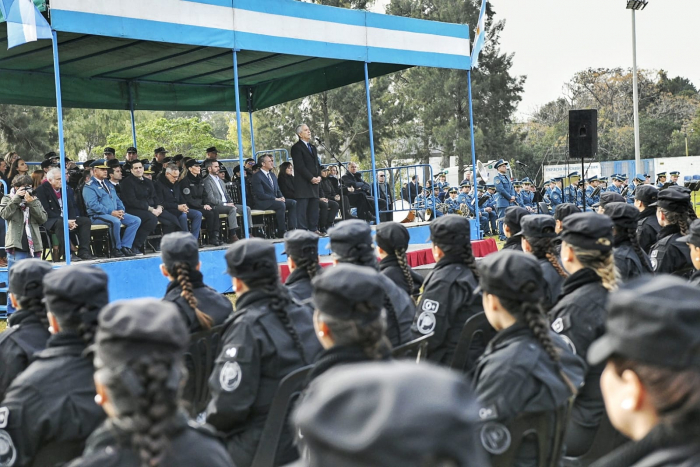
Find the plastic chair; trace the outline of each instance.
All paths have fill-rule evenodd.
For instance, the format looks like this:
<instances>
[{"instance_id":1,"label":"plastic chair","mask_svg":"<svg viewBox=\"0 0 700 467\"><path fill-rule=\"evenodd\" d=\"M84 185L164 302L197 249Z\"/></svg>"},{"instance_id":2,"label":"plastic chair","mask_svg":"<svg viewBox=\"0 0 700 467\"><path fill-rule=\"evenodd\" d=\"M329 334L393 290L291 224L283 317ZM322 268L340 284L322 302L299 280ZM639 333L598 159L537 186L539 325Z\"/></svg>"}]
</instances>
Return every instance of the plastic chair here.
<instances>
[{"instance_id":1,"label":"plastic chair","mask_svg":"<svg viewBox=\"0 0 700 467\"><path fill-rule=\"evenodd\" d=\"M184 360L188 373L188 379L183 390L183 400L188 401L190 414L193 418L205 410L210 398L210 393L208 381L213 370L215 361L220 351L221 341L224 325L220 325L208 330L193 334L190 338L190 346L184 356Z\"/></svg>"},{"instance_id":2,"label":"plastic chair","mask_svg":"<svg viewBox=\"0 0 700 467\"><path fill-rule=\"evenodd\" d=\"M392 350L392 357L395 359L415 359L415 363L420 363L421 360L427 357L428 339L434 335L434 331L430 333L405 344L398 346Z\"/></svg>"},{"instance_id":3,"label":"plastic chair","mask_svg":"<svg viewBox=\"0 0 700 467\"><path fill-rule=\"evenodd\" d=\"M546 412L523 414L519 416L507 425L510 435L511 442L506 451L501 454L491 456L492 467L512 467L515 463L520 448L525 438L536 438L538 457L536 467L559 467L561 459L566 429L573 400L572 398L555 412ZM484 437L484 431L488 422L482 426L481 438L483 443Z\"/></svg>"},{"instance_id":4,"label":"plastic chair","mask_svg":"<svg viewBox=\"0 0 700 467\"><path fill-rule=\"evenodd\" d=\"M274 467L275 463L275 459L283 429L287 425L287 421L290 408L302 392L307 376L313 366L311 365L297 369L285 376L280 382L269 410L267 418L251 467Z\"/></svg>"},{"instance_id":5,"label":"plastic chair","mask_svg":"<svg viewBox=\"0 0 700 467\"><path fill-rule=\"evenodd\" d=\"M474 315L467 320L464 326L450 366L454 370L468 372L474 365L477 359L483 351L488 342L492 339L496 332L491 326L486 317L485 313L481 312Z\"/></svg>"},{"instance_id":6,"label":"plastic chair","mask_svg":"<svg viewBox=\"0 0 700 467\"><path fill-rule=\"evenodd\" d=\"M604 412L602 419L591 446L588 451L584 455L577 457L564 457L562 463L562 467L586 467L608 454L629 440L612 426L606 412Z\"/></svg>"}]
</instances>

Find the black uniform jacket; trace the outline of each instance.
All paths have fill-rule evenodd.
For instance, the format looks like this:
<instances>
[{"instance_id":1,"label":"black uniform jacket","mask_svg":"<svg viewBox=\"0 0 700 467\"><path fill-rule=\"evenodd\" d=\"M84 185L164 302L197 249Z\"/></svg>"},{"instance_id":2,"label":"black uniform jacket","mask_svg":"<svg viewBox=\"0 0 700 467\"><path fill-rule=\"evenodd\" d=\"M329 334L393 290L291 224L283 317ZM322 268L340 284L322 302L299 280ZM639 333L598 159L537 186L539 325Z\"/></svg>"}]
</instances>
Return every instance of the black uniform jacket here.
<instances>
[{"instance_id":1,"label":"black uniform jacket","mask_svg":"<svg viewBox=\"0 0 700 467\"><path fill-rule=\"evenodd\" d=\"M607 313L605 308L608 292L603 286L600 278L593 269L584 268L571 275L565 280L560 298L549 314L552 329L561 336L575 354L585 359L590 344L604 333ZM589 367L585 377L584 385L577 396L572 410L571 421L585 427L594 427L598 425L605 409L600 388L600 379L605 363L593 367Z\"/></svg>"},{"instance_id":2,"label":"black uniform jacket","mask_svg":"<svg viewBox=\"0 0 700 467\"><path fill-rule=\"evenodd\" d=\"M691 260L689 246L685 243L675 241L681 237L679 225L670 225L662 228L657 235L658 241L652 246L649 254L652 266L655 273L665 273L679 276L689 278L694 270Z\"/></svg>"},{"instance_id":3,"label":"black uniform jacket","mask_svg":"<svg viewBox=\"0 0 700 467\"><path fill-rule=\"evenodd\" d=\"M316 148L312 144L310 152L308 146L300 140L291 147L291 155L293 162L295 175L294 178L294 191L297 199L310 198L319 198L319 184L312 184L310 179L321 176L321 169Z\"/></svg>"},{"instance_id":4,"label":"black uniform jacket","mask_svg":"<svg viewBox=\"0 0 700 467\"><path fill-rule=\"evenodd\" d=\"M192 285L193 293L198 302L198 308L212 318L213 322L212 326L216 326L224 323L233 313L233 307L231 302L224 296L212 288L204 284L202 274L197 270L190 272L190 278ZM191 333L199 332L203 330L197 319L195 312L184 297L181 296L182 290L177 281L171 281L168 285L166 294L163 300L173 302L177 307L187 326Z\"/></svg>"},{"instance_id":5,"label":"black uniform jacket","mask_svg":"<svg viewBox=\"0 0 700 467\"><path fill-rule=\"evenodd\" d=\"M7 390L14 379L27 368L34 358L35 354L45 348L50 335L46 326L40 322L34 311L21 309L10 315L8 322L9 328L0 334L0 402L4 399Z\"/></svg>"},{"instance_id":6,"label":"black uniform jacket","mask_svg":"<svg viewBox=\"0 0 700 467\"><path fill-rule=\"evenodd\" d=\"M149 207L155 208L163 203L159 198L153 181L146 178L140 179L134 176L126 178L120 183L121 189L121 193L120 197L127 211L132 210L141 210L148 211Z\"/></svg>"},{"instance_id":7,"label":"black uniform jacket","mask_svg":"<svg viewBox=\"0 0 700 467\"><path fill-rule=\"evenodd\" d=\"M561 276L547 258L538 259L544 278L547 284L545 292L545 299L548 306L549 307L553 306L557 301L561 291L565 278Z\"/></svg>"},{"instance_id":8,"label":"black uniform jacket","mask_svg":"<svg viewBox=\"0 0 700 467\"><path fill-rule=\"evenodd\" d=\"M205 203L205 189L200 176L195 176L189 173L179 182L180 186L181 192L189 208L192 209L202 210Z\"/></svg>"},{"instance_id":9,"label":"black uniform jacket","mask_svg":"<svg viewBox=\"0 0 700 467\"><path fill-rule=\"evenodd\" d=\"M164 172L158 176L157 181L154 185L156 190L157 195L165 210L179 217L180 213L178 206L182 204L187 204L183 196L182 197L180 182L172 183L168 180Z\"/></svg>"},{"instance_id":10,"label":"black uniform jacket","mask_svg":"<svg viewBox=\"0 0 700 467\"><path fill-rule=\"evenodd\" d=\"M222 348L209 381L212 398L207 408L207 422L226 435L227 447L237 467L245 467L250 465L261 436L270 406L280 381L290 372L314 362L321 348L313 327L312 317L307 308L292 302L285 307L289 323L296 331L304 350L304 359L293 343L293 339L278 316L269 306L273 297L259 289L243 293L238 299L236 312L229 322L222 338ZM276 465L295 460L297 455L289 428L283 431L278 452Z\"/></svg>"},{"instance_id":11,"label":"black uniform jacket","mask_svg":"<svg viewBox=\"0 0 700 467\"><path fill-rule=\"evenodd\" d=\"M637 234L638 241L643 251L648 254L652 246L657 240L657 235L661 228L656 217L656 208L652 207L653 208L647 208L640 213L638 223Z\"/></svg>"},{"instance_id":12,"label":"black uniform jacket","mask_svg":"<svg viewBox=\"0 0 700 467\"><path fill-rule=\"evenodd\" d=\"M616 237L614 244L614 260L615 266L619 273L620 279L625 282L650 272L643 267L642 261L648 262L648 257L641 258L640 259L629 240L618 240Z\"/></svg>"},{"instance_id":13,"label":"black uniform jacket","mask_svg":"<svg viewBox=\"0 0 700 467\"><path fill-rule=\"evenodd\" d=\"M96 393L93 377L94 368L91 356L82 355L86 349L85 341L73 332L61 332L54 335L48 340L46 349L36 354L34 362L13 381L0 408L0 413L4 413L5 419L1 424L7 425L4 429L10 436L17 454L15 466L45 465L51 466L72 460L82 453L87 437L105 420L105 412L94 401Z\"/></svg>"},{"instance_id":14,"label":"black uniform jacket","mask_svg":"<svg viewBox=\"0 0 700 467\"><path fill-rule=\"evenodd\" d=\"M695 270L689 280L691 284L700 286L700 270Z\"/></svg>"},{"instance_id":15,"label":"black uniform jacket","mask_svg":"<svg viewBox=\"0 0 700 467\"><path fill-rule=\"evenodd\" d=\"M592 464L591 467L695 467L700 465L700 442L690 434L667 432L663 426L657 425L644 438L636 442L629 442Z\"/></svg>"},{"instance_id":16,"label":"black uniform jacket","mask_svg":"<svg viewBox=\"0 0 700 467\"><path fill-rule=\"evenodd\" d=\"M340 365L347 364L361 363L373 361L359 345L344 345L342 346L335 346L329 349L323 350L319 355L311 370L307 379L306 385L316 378L332 368ZM382 354L379 360L386 361L391 359L391 354L387 352Z\"/></svg>"},{"instance_id":17,"label":"black uniform jacket","mask_svg":"<svg viewBox=\"0 0 700 467\"><path fill-rule=\"evenodd\" d=\"M305 268L297 268L288 276L285 282L285 285L294 299L303 302L311 298L313 289L311 285L311 280ZM317 272L321 270L319 266Z\"/></svg>"},{"instance_id":18,"label":"black uniform jacket","mask_svg":"<svg viewBox=\"0 0 700 467\"><path fill-rule=\"evenodd\" d=\"M420 337L434 331L434 335L428 339L428 359L446 365L450 365L464 325L468 318L483 310L481 302L473 299L474 291L478 287L478 283L471 270L463 263L461 258L454 258L446 256L439 261L423 283L423 292L417 304L414 325L415 337Z\"/></svg>"},{"instance_id":19,"label":"black uniform jacket","mask_svg":"<svg viewBox=\"0 0 700 467\"><path fill-rule=\"evenodd\" d=\"M168 453L160 465L171 467L230 467L234 466L221 440L213 429L206 425L200 425L188 421L184 415L179 415L169 434L170 442ZM68 467L132 467L141 465L140 457L131 447L131 434L123 431L114 424L107 420L89 437L82 457L70 463Z\"/></svg>"},{"instance_id":20,"label":"black uniform jacket","mask_svg":"<svg viewBox=\"0 0 700 467\"><path fill-rule=\"evenodd\" d=\"M521 236L512 236L508 238L507 238L506 242L503 247L502 250L508 250L523 251L522 248Z\"/></svg>"},{"instance_id":21,"label":"black uniform jacket","mask_svg":"<svg viewBox=\"0 0 700 467\"><path fill-rule=\"evenodd\" d=\"M413 279L413 290L409 290L403 271L399 265L397 257L393 255L390 255L381 260L379 264L379 269L381 273L389 278L402 289L411 295L418 295L424 280L424 277L414 271L409 266L409 270Z\"/></svg>"},{"instance_id":22,"label":"black uniform jacket","mask_svg":"<svg viewBox=\"0 0 700 467\"><path fill-rule=\"evenodd\" d=\"M413 338L411 327L414 319L415 309L414 304L409 295L389 278L381 274L377 277L392 305L397 318L395 319L391 316L387 316L387 325L386 336L394 347L410 342Z\"/></svg>"}]
</instances>

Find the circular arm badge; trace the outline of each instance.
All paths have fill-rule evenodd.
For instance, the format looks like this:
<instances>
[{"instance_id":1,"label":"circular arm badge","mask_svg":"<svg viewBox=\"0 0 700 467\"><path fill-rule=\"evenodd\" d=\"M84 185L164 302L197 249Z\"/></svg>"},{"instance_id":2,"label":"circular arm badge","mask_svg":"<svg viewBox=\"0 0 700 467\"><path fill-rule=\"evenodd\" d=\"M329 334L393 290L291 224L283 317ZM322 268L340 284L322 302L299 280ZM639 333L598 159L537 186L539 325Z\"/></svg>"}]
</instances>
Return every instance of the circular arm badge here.
<instances>
[{"instance_id":1,"label":"circular arm badge","mask_svg":"<svg viewBox=\"0 0 700 467\"><path fill-rule=\"evenodd\" d=\"M17 456L17 451L10 436L6 431L0 429L0 467L8 467L13 466L16 460Z\"/></svg>"}]
</instances>

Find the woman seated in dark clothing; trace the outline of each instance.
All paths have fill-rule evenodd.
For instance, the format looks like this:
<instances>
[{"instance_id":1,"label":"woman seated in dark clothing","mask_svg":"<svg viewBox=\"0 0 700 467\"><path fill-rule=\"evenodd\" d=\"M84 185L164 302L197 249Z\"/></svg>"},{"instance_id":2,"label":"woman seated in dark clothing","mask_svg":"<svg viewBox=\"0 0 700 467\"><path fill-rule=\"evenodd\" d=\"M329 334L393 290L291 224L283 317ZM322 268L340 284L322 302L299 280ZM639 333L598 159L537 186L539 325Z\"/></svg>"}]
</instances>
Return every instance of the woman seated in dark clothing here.
<instances>
[{"instance_id":1,"label":"woman seated in dark clothing","mask_svg":"<svg viewBox=\"0 0 700 467\"><path fill-rule=\"evenodd\" d=\"M342 264L321 273L313 281L313 299L316 309L314 313L314 326L318 339L325 350L319 355L309 375L308 382L336 365L379 360L388 360L390 356L390 344L385 335L386 324L382 316L382 311L385 295L377 273L370 268L347 264Z\"/></svg>"},{"instance_id":2,"label":"woman seated in dark clothing","mask_svg":"<svg viewBox=\"0 0 700 467\"><path fill-rule=\"evenodd\" d=\"M402 224L394 222L381 223L377 228L375 239L380 259L379 267L380 273L388 277L411 296L418 296L423 282L423 277L419 274L413 271L408 264L406 254L408 247L410 237L407 229Z\"/></svg>"},{"instance_id":3,"label":"woman seated in dark clothing","mask_svg":"<svg viewBox=\"0 0 700 467\"><path fill-rule=\"evenodd\" d=\"M296 199L296 196L294 188L294 171L292 163L287 161L283 163L279 166L277 179L279 184L280 190L286 199Z\"/></svg>"},{"instance_id":4,"label":"woman seated in dark clothing","mask_svg":"<svg viewBox=\"0 0 700 467\"><path fill-rule=\"evenodd\" d=\"M332 227L335 221L337 215L340 209L340 188L333 183L333 179L328 176L329 172L329 167L323 167L321 171L321 182L319 188L320 199L319 204L320 213L319 214L319 228L322 233L326 233L328 229Z\"/></svg>"}]
</instances>

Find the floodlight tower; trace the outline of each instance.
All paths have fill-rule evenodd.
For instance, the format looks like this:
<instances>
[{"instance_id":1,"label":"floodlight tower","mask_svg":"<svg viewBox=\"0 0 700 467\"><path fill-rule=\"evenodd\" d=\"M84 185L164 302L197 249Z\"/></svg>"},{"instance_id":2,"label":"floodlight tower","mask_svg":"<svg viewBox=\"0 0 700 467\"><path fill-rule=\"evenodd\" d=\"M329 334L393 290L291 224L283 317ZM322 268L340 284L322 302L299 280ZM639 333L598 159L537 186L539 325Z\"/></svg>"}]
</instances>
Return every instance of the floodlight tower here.
<instances>
[{"instance_id":1,"label":"floodlight tower","mask_svg":"<svg viewBox=\"0 0 700 467\"><path fill-rule=\"evenodd\" d=\"M635 156L635 171L638 173L643 172L643 168L641 164L640 145L639 115L638 108L639 97L638 92L637 68L636 57L636 12L645 9L648 3L648 0L627 0L627 9L631 10L632 16L632 33L633 39L632 43L633 47L633 95L634 117Z\"/></svg>"}]
</instances>

